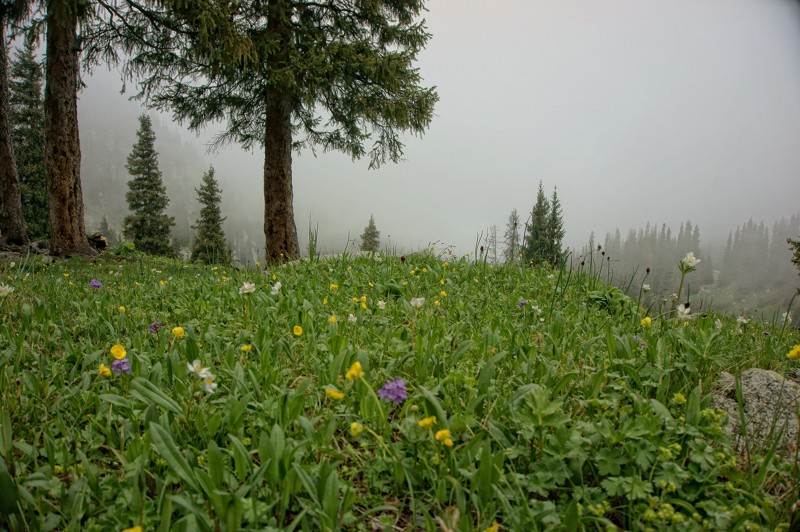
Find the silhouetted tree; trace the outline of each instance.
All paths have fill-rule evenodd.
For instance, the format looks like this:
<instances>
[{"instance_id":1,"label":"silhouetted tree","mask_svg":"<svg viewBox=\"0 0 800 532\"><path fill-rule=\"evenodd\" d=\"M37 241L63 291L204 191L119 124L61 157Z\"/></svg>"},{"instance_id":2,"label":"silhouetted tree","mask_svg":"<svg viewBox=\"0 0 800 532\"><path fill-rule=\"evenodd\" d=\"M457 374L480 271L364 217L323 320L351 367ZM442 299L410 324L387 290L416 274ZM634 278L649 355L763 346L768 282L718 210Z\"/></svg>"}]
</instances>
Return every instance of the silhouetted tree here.
<instances>
[{"instance_id":1,"label":"silhouetted tree","mask_svg":"<svg viewBox=\"0 0 800 532\"><path fill-rule=\"evenodd\" d=\"M540 180L536 201L531 212L530 221L526 229L526 233L523 251L523 259L526 263L533 264L538 264L548 258L550 246L548 238L548 222L550 214L550 206L544 191L542 182Z\"/></svg>"},{"instance_id":2,"label":"silhouetted tree","mask_svg":"<svg viewBox=\"0 0 800 532\"><path fill-rule=\"evenodd\" d=\"M787 243L789 244L789 248L792 253L792 262L800 271L800 239L798 240L787 239ZM800 288L798 288L798 293L800 293Z\"/></svg>"},{"instance_id":3,"label":"silhouetted tree","mask_svg":"<svg viewBox=\"0 0 800 532\"><path fill-rule=\"evenodd\" d=\"M164 213L169 202L158 165L157 156L154 145L155 137L150 118L145 115L139 117L140 126L137 132L137 140L128 158L126 167L133 179L128 182L129 188L126 197L131 214L124 218L124 234L126 238L133 241L137 249L149 254L172 256L174 252L171 242L171 228L175 220Z\"/></svg>"},{"instance_id":4,"label":"silhouetted tree","mask_svg":"<svg viewBox=\"0 0 800 532\"><path fill-rule=\"evenodd\" d=\"M548 245L546 260L552 265L558 265L562 262L563 254L562 245L565 234L561 204L556 191L555 187L550 202L549 214L547 220L547 227L546 234Z\"/></svg>"},{"instance_id":5,"label":"silhouetted tree","mask_svg":"<svg viewBox=\"0 0 800 532\"><path fill-rule=\"evenodd\" d=\"M360 247L361 251L373 252L377 252L380 244L379 239L380 233L375 224L372 214L368 223L360 237L361 241L361 245Z\"/></svg>"},{"instance_id":6,"label":"silhouetted tree","mask_svg":"<svg viewBox=\"0 0 800 532\"><path fill-rule=\"evenodd\" d=\"M221 214L221 190L214 176L214 170L212 166L203 176L201 188L195 189L198 195L198 200L201 205L200 217L192 228L196 231L191 254L191 260L203 262L210 264L214 263L229 264L231 260L231 250L227 243L223 229L222 224L225 219Z\"/></svg>"},{"instance_id":7,"label":"silhouetted tree","mask_svg":"<svg viewBox=\"0 0 800 532\"><path fill-rule=\"evenodd\" d=\"M522 227L517 209L513 209L509 216L504 235L504 243L503 258L505 263L519 263L520 253L520 231Z\"/></svg>"}]
</instances>

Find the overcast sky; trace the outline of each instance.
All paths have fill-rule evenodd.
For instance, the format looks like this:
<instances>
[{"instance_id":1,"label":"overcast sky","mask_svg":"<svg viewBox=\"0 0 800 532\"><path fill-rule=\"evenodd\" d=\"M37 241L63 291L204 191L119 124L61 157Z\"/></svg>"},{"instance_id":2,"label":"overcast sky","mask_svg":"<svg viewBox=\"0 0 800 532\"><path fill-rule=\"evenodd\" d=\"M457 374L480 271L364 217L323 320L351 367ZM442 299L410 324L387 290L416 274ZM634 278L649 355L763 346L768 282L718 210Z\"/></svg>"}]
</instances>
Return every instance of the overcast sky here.
<instances>
[{"instance_id":1,"label":"overcast sky","mask_svg":"<svg viewBox=\"0 0 800 532\"><path fill-rule=\"evenodd\" d=\"M330 251L343 249L348 233L356 239L373 213L384 245L416 249L435 241L455 245L461 254L472 250L478 233L495 223L501 236L510 211L516 207L525 219L533 204L540 179L549 195L556 186L563 206L568 246L581 247L593 230L601 242L606 231L666 223L676 228L686 218L700 225L703 247L726 239L728 230L751 217L769 224L800 209L800 1L785 0L430 0L425 18L433 36L418 62L426 84L436 86L440 97L433 122L423 138L406 137L405 162L369 171L367 159L353 163L343 155L305 152L294 157L295 215L302 242L311 223L319 226L320 247ZM263 213L263 153L247 153L233 147L205 157L216 168L229 209L256 209ZM113 75L97 74L81 97L81 113L91 113L103 85L113 81ZM187 133L200 147L205 139ZM118 105L134 105L120 95Z\"/></svg>"}]
</instances>

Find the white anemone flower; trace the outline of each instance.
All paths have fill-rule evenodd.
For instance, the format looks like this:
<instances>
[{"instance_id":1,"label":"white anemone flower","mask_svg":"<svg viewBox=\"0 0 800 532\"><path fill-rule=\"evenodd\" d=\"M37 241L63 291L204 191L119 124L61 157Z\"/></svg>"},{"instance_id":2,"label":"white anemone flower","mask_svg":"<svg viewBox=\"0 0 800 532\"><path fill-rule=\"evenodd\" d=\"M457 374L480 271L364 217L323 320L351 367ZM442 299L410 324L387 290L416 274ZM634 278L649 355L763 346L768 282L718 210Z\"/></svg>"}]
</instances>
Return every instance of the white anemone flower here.
<instances>
[{"instance_id":1,"label":"white anemone flower","mask_svg":"<svg viewBox=\"0 0 800 532\"><path fill-rule=\"evenodd\" d=\"M377 303L378 308L382 310L384 310L386 305L386 302L382 300L379 300Z\"/></svg>"},{"instance_id":2,"label":"white anemone flower","mask_svg":"<svg viewBox=\"0 0 800 532\"><path fill-rule=\"evenodd\" d=\"M5 297L7 296L14 291L14 288L8 285L4 284L0 285L0 297Z\"/></svg>"},{"instance_id":3,"label":"white anemone flower","mask_svg":"<svg viewBox=\"0 0 800 532\"><path fill-rule=\"evenodd\" d=\"M241 287L239 289L239 293L242 294L249 294L254 292L255 290L255 284L247 281L245 281Z\"/></svg>"},{"instance_id":4,"label":"white anemone flower","mask_svg":"<svg viewBox=\"0 0 800 532\"><path fill-rule=\"evenodd\" d=\"M415 308L420 308L424 305L425 301L425 300L424 296L420 298L412 298L410 302L411 306Z\"/></svg>"},{"instance_id":5,"label":"white anemone flower","mask_svg":"<svg viewBox=\"0 0 800 532\"><path fill-rule=\"evenodd\" d=\"M281 288L281 284L278 280L273 286L271 290L271 294L273 295L277 295L279 292Z\"/></svg>"},{"instance_id":6,"label":"white anemone flower","mask_svg":"<svg viewBox=\"0 0 800 532\"><path fill-rule=\"evenodd\" d=\"M354 324L357 322L357 318L354 314L350 313L348 317L348 321L353 324Z\"/></svg>"},{"instance_id":7,"label":"white anemone flower","mask_svg":"<svg viewBox=\"0 0 800 532\"><path fill-rule=\"evenodd\" d=\"M695 268L701 261L701 259L694 257L693 252L688 252L685 257L681 261L684 266L688 268Z\"/></svg>"},{"instance_id":8,"label":"white anemone flower","mask_svg":"<svg viewBox=\"0 0 800 532\"><path fill-rule=\"evenodd\" d=\"M648 284L643 284L642 286L642 290L645 292L649 292L651 290L651 286Z\"/></svg>"},{"instance_id":9,"label":"white anemone flower","mask_svg":"<svg viewBox=\"0 0 800 532\"><path fill-rule=\"evenodd\" d=\"M677 307L677 314L680 319L682 319L686 320L690 319L690 314L691 310L690 309L689 304L682 304Z\"/></svg>"},{"instance_id":10,"label":"white anemone flower","mask_svg":"<svg viewBox=\"0 0 800 532\"><path fill-rule=\"evenodd\" d=\"M217 387L217 385L214 381L215 377L212 373L208 373L203 376L204 382L205 391L208 393L213 393Z\"/></svg>"}]
</instances>

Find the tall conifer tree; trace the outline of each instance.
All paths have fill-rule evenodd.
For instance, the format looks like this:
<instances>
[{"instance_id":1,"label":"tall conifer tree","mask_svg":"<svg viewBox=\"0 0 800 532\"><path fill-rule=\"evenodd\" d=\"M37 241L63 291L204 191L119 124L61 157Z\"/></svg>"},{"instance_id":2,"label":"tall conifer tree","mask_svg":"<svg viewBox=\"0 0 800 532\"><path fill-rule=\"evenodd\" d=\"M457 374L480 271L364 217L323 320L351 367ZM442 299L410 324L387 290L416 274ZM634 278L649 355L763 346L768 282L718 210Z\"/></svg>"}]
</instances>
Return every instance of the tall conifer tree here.
<instances>
[{"instance_id":1,"label":"tall conifer tree","mask_svg":"<svg viewBox=\"0 0 800 532\"><path fill-rule=\"evenodd\" d=\"M537 265L548 258L549 243L548 238L548 222L550 214L550 205L544 191L542 182L540 180L536 202L531 212L530 221L526 229L526 233L523 252L523 258L525 263Z\"/></svg>"},{"instance_id":2,"label":"tall conifer tree","mask_svg":"<svg viewBox=\"0 0 800 532\"><path fill-rule=\"evenodd\" d=\"M520 235L521 225L519 216L517 209L513 209L509 216L504 235L504 242L503 259L505 263L518 263L520 252Z\"/></svg>"},{"instance_id":3,"label":"tall conifer tree","mask_svg":"<svg viewBox=\"0 0 800 532\"><path fill-rule=\"evenodd\" d=\"M133 241L138 250L154 255L174 255L171 243L171 228L174 224L174 218L165 214L165 210L169 202L158 165L157 156L154 145L155 137L150 118L143 114L139 119L140 126L137 132L137 140L128 158L126 167L133 179L128 182L129 188L126 197L131 214L124 218L124 234L126 238Z\"/></svg>"},{"instance_id":4,"label":"tall conifer tree","mask_svg":"<svg viewBox=\"0 0 800 532\"><path fill-rule=\"evenodd\" d=\"M231 260L231 251L227 243L222 225L225 219L221 214L221 190L215 177L215 172L213 166L203 175L202 186L197 190L198 200L201 205L200 217L192 228L196 231L191 254L191 260L203 262L210 264L229 264Z\"/></svg>"},{"instance_id":5,"label":"tall conifer tree","mask_svg":"<svg viewBox=\"0 0 800 532\"><path fill-rule=\"evenodd\" d=\"M377 252L379 248L380 242L379 240L380 234L375 224L373 215L371 215L370 219L361 236L361 245L360 247L361 251L373 252Z\"/></svg>"},{"instance_id":6,"label":"tall conifer tree","mask_svg":"<svg viewBox=\"0 0 800 532\"><path fill-rule=\"evenodd\" d=\"M557 194L557 189L554 189L550 202L550 208L547 223L547 229L548 253L547 259L551 265L557 266L561 263L563 254L562 246L565 233L561 204Z\"/></svg>"}]
</instances>

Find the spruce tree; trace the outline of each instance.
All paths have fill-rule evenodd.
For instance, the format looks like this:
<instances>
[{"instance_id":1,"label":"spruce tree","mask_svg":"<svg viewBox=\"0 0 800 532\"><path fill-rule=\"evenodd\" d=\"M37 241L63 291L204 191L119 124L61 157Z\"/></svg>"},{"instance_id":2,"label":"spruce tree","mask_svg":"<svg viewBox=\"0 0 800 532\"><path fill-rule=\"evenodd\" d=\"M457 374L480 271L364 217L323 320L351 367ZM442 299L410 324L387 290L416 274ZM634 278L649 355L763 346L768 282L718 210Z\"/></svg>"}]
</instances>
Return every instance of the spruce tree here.
<instances>
[{"instance_id":1,"label":"spruce tree","mask_svg":"<svg viewBox=\"0 0 800 532\"><path fill-rule=\"evenodd\" d=\"M208 171L203 175L201 188L196 189L199 202L202 206L200 213L200 217L192 227L196 231L191 253L191 260L203 262L209 264L229 264L231 260L231 250L227 244L222 224L225 219L221 214L221 191L215 178L214 168L210 167Z\"/></svg>"},{"instance_id":2,"label":"spruce tree","mask_svg":"<svg viewBox=\"0 0 800 532\"><path fill-rule=\"evenodd\" d=\"M549 215L547 221L547 238L548 248L547 259L553 266L561 264L563 254L562 245L565 234L563 223L562 211L560 202L555 187L550 202Z\"/></svg>"},{"instance_id":3,"label":"spruce tree","mask_svg":"<svg viewBox=\"0 0 800 532\"><path fill-rule=\"evenodd\" d=\"M11 64L9 87L10 91L9 117L11 125L11 131L20 183L23 215L27 226L27 235L29 239L49 238L49 211L44 162L44 144L45 140L44 121L43 76L41 65L36 59L36 49L35 42L30 33L25 40L24 46L18 49Z\"/></svg>"},{"instance_id":4,"label":"spruce tree","mask_svg":"<svg viewBox=\"0 0 800 532\"><path fill-rule=\"evenodd\" d=\"M792 262L800 271L800 239L797 240L787 239L787 243L789 244L789 248L792 253ZM800 293L800 288L798 288L798 293Z\"/></svg>"},{"instance_id":5,"label":"spruce tree","mask_svg":"<svg viewBox=\"0 0 800 532\"><path fill-rule=\"evenodd\" d=\"M509 216L504 235L504 242L503 259L505 263L518 263L520 251L520 233L521 225L519 216L517 209L513 209Z\"/></svg>"},{"instance_id":6,"label":"spruce tree","mask_svg":"<svg viewBox=\"0 0 800 532\"><path fill-rule=\"evenodd\" d=\"M128 158L126 167L133 179L128 182L129 188L126 197L131 214L124 218L124 236L135 244L137 250L154 255L175 255L171 242L171 228L174 224L174 218L165 214L165 210L169 202L158 165L157 154L154 147L155 138L150 117L143 115L139 119L140 125L137 135L137 140Z\"/></svg>"},{"instance_id":7,"label":"spruce tree","mask_svg":"<svg viewBox=\"0 0 800 532\"><path fill-rule=\"evenodd\" d=\"M542 183L540 180L536 202L531 212L530 222L526 229L526 233L523 252L523 261L529 264L536 265L548 259L549 240L548 242L548 223L550 212L550 206L547 198L545 195Z\"/></svg>"},{"instance_id":8,"label":"spruce tree","mask_svg":"<svg viewBox=\"0 0 800 532\"><path fill-rule=\"evenodd\" d=\"M361 236L361 245L360 247L361 251L374 252L378 251L380 243L379 239L380 233L375 224L373 215L371 215L370 219Z\"/></svg>"}]
</instances>

